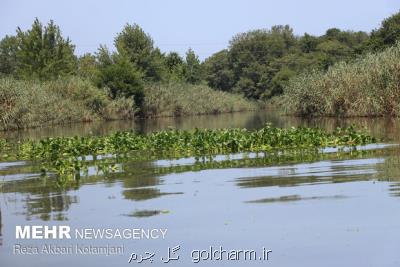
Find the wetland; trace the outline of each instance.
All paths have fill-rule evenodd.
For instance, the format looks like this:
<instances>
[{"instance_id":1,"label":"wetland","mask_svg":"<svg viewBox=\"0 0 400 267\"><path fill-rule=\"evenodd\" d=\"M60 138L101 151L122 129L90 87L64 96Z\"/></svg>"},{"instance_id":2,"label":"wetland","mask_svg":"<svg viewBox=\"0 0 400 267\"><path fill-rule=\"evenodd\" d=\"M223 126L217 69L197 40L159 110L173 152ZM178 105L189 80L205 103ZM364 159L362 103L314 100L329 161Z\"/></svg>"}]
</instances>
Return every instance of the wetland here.
<instances>
[{"instance_id":1,"label":"wetland","mask_svg":"<svg viewBox=\"0 0 400 267\"><path fill-rule=\"evenodd\" d=\"M117 262L122 266L133 252L142 253L150 250L164 255L169 247L180 245L181 260L173 264L185 266L191 262L190 251L211 246L221 246L234 249L257 249L266 247L272 250L268 263L272 266L294 266L300 261L308 266L336 266L342 263L353 266L367 266L372 262L384 266L397 266L400 259L398 255L400 187L400 122L395 119L373 118L345 119L324 118L302 119L278 115L274 112L259 111L184 118L163 118L140 121L81 124L3 133L1 137L9 142L29 140L35 144L51 136L55 140L69 140L74 136L80 136L81 140L103 140L120 132L132 134L131 130L143 138L160 134L177 134L199 132L221 133L217 129L225 128L227 133L238 134L236 129L248 129L246 134L260 133L269 122L270 130L279 129L285 133L299 129L320 128L321 133L332 133L339 127L343 129L352 126L377 139L352 145L341 148L325 145L311 150L302 148L275 151L271 150L261 153L257 150L221 149L208 153L201 151L186 153L173 153L173 157L147 156L142 152L137 157L99 157L97 165L88 157L87 166L78 178L70 178L61 183L59 175L49 164L46 175L42 173L43 162L27 158L23 160L4 158L0 164L1 190L1 216L0 257L6 266L39 266L44 262L66 267L84 260L90 265L109 266ZM73 228L118 228L169 229L166 239L129 241L113 240L82 240L82 246L124 246L125 255L95 256L76 255L62 256L37 255L25 256L11 254L15 241L15 225L67 225ZM56 240L47 245L68 246L76 244L63 240ZM44 245L37 240L18 240L29 246ZM266 264L261 261L241 261L241 266ZM233 262L206 262L211 265L228 266ZM155 267L165 263L154 260ZM144 149L149 153L151 146Z\"/></svg>"}]
</instances>

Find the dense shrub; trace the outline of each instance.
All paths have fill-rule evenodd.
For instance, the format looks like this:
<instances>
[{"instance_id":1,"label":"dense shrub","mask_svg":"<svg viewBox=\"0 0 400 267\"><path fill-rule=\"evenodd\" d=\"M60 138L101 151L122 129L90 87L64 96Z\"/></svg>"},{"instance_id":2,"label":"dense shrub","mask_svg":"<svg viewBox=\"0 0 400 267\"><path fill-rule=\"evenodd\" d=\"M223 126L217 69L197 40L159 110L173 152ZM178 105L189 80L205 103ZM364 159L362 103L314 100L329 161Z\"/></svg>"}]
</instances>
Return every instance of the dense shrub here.
<instances>
[{"instance_id":1,"label":"dense shrub","mask_svg":"<svg viewBox=\"0 0 400 267\"><path fill-rule=\"evenodd\" d=\"M205 85L194 85L182 83L172 83L174 84L152 85L145 89L145 98L143 108L143 110L146 116L176 116L187 115L210 114L248 110L257 108L254 103L244 99L241 95L237 95L233 94L214 90Z\"/></svg>"},{"instance_id":2,"label":"dense shrub","mask_svg":"<svg viewBox=\"0 0 400 267\"><path fill-rule=\"evenodd\" d=\"M66 123L70 122L89 121L100 119L115 119L118 114L119 118L125 118L128 113L131 118L135 110L132 99L124 99L110 100L107 90L101 90L93 86L90 82L76 78L68 78L45 82L31 81L21 81L10 78L2 78L0 81L0 129L16 129Z\"/></svg>"},{"instance_id":3,"label":"dense shrub","mask_svg":"<svg viewBox=\"0 0 400 267\"><path fill-rule=\"evenodd\" d=\"M370 53L362 57L351 63L342 62L335 65L326 72L316 71L296 77L290 81L285 90L284 103L288 113L304 116L319 116L323 115L334 116L382 116L386 115L391 116L400 116L400 42L394 46L382 52L376 53Z\"/></svg>"},{"instance_id":4,"label":"dense shrub","mask_svg":"<svg viewBox=\"0 0 400 267\"><path fill-rule=\"evenodd\" d=\"M215 91L204 85L173 84L165 85L148 85L145 91L142 107L136 106L134 96L118 96L110 97L112 94L108 88L100 89L93 85L90 81L75 77L63 78L46 82L19 80L9 77L0 79L0 130L17 129L82 121L128 119L138 115L149 116L174 116L204 114L211 114L247 110L256 108L255 104L238 95Z\"/></svg>"}]
</instances>

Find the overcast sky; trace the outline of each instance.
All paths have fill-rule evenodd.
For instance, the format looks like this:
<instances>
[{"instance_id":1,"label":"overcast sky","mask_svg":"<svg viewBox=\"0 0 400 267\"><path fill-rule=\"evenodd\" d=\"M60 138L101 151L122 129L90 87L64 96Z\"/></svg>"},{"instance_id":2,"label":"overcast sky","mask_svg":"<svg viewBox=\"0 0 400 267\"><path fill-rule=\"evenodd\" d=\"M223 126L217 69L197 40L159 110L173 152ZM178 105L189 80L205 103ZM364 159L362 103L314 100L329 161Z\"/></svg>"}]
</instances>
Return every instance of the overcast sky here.
<instances>
[{"instance_id":1,"label":"overcast sky","mask_svg":"<svg viewBox=\"0 0 400 267\"><path fill-rule=\"evenodd\" d=\"M202 59L226 47L231 37L237 33L259 28L267 28L279 24L290 24L297 35L306 32L317 35L323 34L328 28L335 27L346 30L357 30L369 31L379 26L382 20L400 10L400 0L243 0L114 0L110 1L100 0L0 0L0 39L7 34L14 34L17 26L25 30L31 25L36 16L44 23L52 19L59 25L64 35L69 37L76 46L76 53L95 52L100 44L106 44L109 48L113 48L113 39L126 23L137 23L152 36L156 44L163 51L177 51L182 54L191 46Z\"/></svg>"}]
</instances>

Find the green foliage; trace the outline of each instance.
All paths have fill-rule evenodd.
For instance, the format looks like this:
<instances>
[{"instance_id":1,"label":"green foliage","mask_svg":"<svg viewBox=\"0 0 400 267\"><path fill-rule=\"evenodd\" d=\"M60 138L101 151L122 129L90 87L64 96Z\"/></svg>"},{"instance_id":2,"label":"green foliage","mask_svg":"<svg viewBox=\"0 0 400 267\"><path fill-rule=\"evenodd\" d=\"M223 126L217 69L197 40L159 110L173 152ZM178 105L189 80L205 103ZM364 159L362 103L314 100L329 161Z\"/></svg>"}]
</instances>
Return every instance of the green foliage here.
<instances>
[{"instance_id":1,"label":"green foliage","mask_svg":"<svg viewBox=\"0 0 400 267\"><path fill-rule=\"evenodd\" d=\"M351 56L352 50L346 45L342 43L337 40L327 40L322 42L317 45L316 50L320 52L325 56L322 61L322 65L324 69L326 69L333 64L341 59L345 60L349 56Z\"/></svg>"},{"instance_id":2,"label":"green foliage","mask_svg":"<svg viewBox=\"0 0 400 267\"><path fill-rule=\"evenodd\" d=\"M202 67L200 63L200 61L194 51L190 48L186 53L185 64L184 73L185 81L189 83L194 84L199 83L202 79Z\"/></svg>"},{"instance_id":3,"label":"green foliage","mask_svg":"<svg viewBox=\"0 0 400 267\"><path fill-rule=\"evenodd\" d=\"M105 90L101 90L93 86L91 82L77 78L66 78L44 82L14 80L16 79L10 78L0 78L0 130L19 129L74 122L91 121L101 119L109 119L120 118L132 117L132 100L130 100L130 107L125 106L125 111L121 110L121 104L117 104L125 101L118 99L112 101Z\"/></svg>"},{"instance_id":4,"label":"green foliage","mask_svg":"<svg viewBox=\"0 0 400 267\"><path fill-rule=\"evenodd\" d=\"M143 89L145 84L158 83L178 83L201 84L205 82L213 89L240 94L250 99L263 100L282 94L284 88L290 79L308 71L319 70L327 71L332 65L340 61L350 62L365 52L378 50L393 45L400 35L400 12L381 22L382 26L369 35L364 32L343 31L336 28L328 29L323 36L313 36L306 33L302 36L295 36L291 27L287 25L279 25L266 29L255 30L238 34L232 38L228 48L216 53L201 63L198 57L192 49L188 50L184 59L176 51L165 54L154 44L153 39L138 24L126 24L120 33L114 38L115 52L111 53L102 45L96 55L86 54L77 59L74 54L74 47L68 38L64 39L58 26L51 20L45 27L36 19L31 28L25 32L18 28L16 36L6 36L0 43L0 76L11 75L18 78L48 80L73 74L91 81L100 88L107 87L112 98L134 99L135 106L140 107L143 103Z\"/></svg>"},{"instance_id":5,"label":"green foliage","mask_svg":"<svg viewBox=\"0 0 400 267\"><path fill-rule=\"evenodd\" d=\"M305 33L303 37L299 39L299 46L301 50L301 52L306 53L310 53L314 51L316 51L317 46L319 43L318 37L313 36L308 34L309 33Z\"/></svg>"},{"instance_id":6,"label":"green foliage","mask_svg":"<svg viewBox=\"0 0 400 267\"><path fill-rule=\"evenodd\" d=\"M96 56L89 53L87 53L78 58L78 65L77 74L84 79L87 79L95 82L99 75L99 71L98 64L96 58Z\"/></svg>"},{"instance_id":7,"label":"green foliage","mask_svg":"<svg viewBox=\"0 0 400 267\"><path fill-rule=\"evenodd\" d=\"M252 31L235 36L230 43L229 55L232 69L235 74L236 81L235 86L235 91L240 92L244 92L245 97L257 99L263 95L267 95L266 91L270 91L274 90L270 85L274 75L280 70L273 65L273 60L277 58L281 58L289 52L296 42L296 39L293 34L293 30L287 25L285 26L275 26L268 30L258 30Z\"/></svg>"},{"instance_id":8,"label":"green foliage","mask_svg":"<svg viewBox=\"0 0 400 267\"><path fill-rule=\"evenodd\" d=\"M136 106L134 96L118 94L114 98L110 98L110 88L100 89L93 85L93 82L76 77L68 77L44 82L40 81L33 81L17 80L10 77L0 79L0 130L20 129L75 122L100 120L131 119L140 112L145 116L176 116L187 115L210 114L256 109L255 104L237 95L216 91L204 85L189 85L185 83L152 85L147 85L144 91L142 106ZM117 71L115 76L121 78L120 73L127 71L123 69ZM114 72L110 72L110 78ZM109 85L113 85L113 79Z\"/></svg>"},{"instance_id":9,"label":"green foliage","mask_svg":"<svg viewBox=\"0 0 400 267\"><path fill-rule=\"evenodd\" d=\"M333 64L341 60L351 60L362 51L362 46L368 38L368 34L361 32L341 31L335 28L327 30L325 35L317 37L306 34L301 37L294 36L293 31L289 26L274 26L269 30L256 30L236 35L231 41L229 49L218 52L204 62L205 74L205 79L212 88L228 91L233 91L244 94L247 98L258 99L267 99L282 94L282 88L289 78L308 70L315 69L326 69Z\"/></svg>"},{"instance_id":10,"label":"green foliage","mask_svg":"<svg viewBox=\"0 0 400 267\"><path fill-rule=\"evenodd\" d=\"M139 107L142 105L144 96L143 91L143 84L142 75L130 60L126 54L111 53L104 47L100 47L98 54L99 64L98 87L105 87L109 88L111 97L114 98L123 97L128 98L133 97L135 105Z\"/></svg>"},{"instance_id":11,"label":"green foliage","mask_svg":"<svg viewBox=\"0 0 400 267\"><path fill-rule=\"evenodd\" d=\"M130 131L126 132L119 132L106 136L73 137L46 138L39 141L26 141L18 146L18 154L21 159L41 161L43 171L54 171L61 177L77 177L81 171L87 170L87 157L91 156L95 159L109 155L105 157L127 157L137 155L142 157L156 155L162 158L224 154L243 152L253 152L295 149L312 149L331 146L337 147L363 145L376 142L375 138L363 132L357 131L352 127L344 129L337 128L332 134L317 128L277 128L267 125L262 129L251 131L244 129L219 129L215 130L201 129L190 131L173 130L156 132L146 135Z\"/></svg>"},{"instance_id":12,"label":"green foliage","mask_svg":"<svg viewBox=\"0 0 400 267\"><path fill-rule=\"evenodd\" d=\"M394 46L378 53L370 53L350 63L342 62L338 63L332 67L326 72L318 71L310 72L296 77L291 80L285 89L284 104L288 113L304 116L382 116L386 115L391 116L400 116L400 66L399 62L400 54L400 42Z\"/></svg>"},{"instance_id":13,"label":"green foliage","mask_svg":"<svg viewBox=\"0 0 400 267\"><path fill-rule=\"evenodd\" d=\"M0 138L0 153L3 151L6 146L6 142L7 143L5 139Z\"/></svg>"},{"instance_id":14,"label":"green foliage","mask_svg":"<svg viewBox=\"0 0 400 267\"><path fill-rule=\"evenodd\" d=\"M159 81L163 79L164 71L164 60L163 56L158 48L154 47L154 43L150 35L146 34L140 26L136 24L131 25L127 24L122 31L117 36L115 39L115 46L119 54L126 55L131 63L132 63L143 73L146 80L153 81Z\"/></svg>"},{"instance_id":15,"label":"green foliage","mask_svg":"<svg viewBox=\"0 0 400 267\"><path fill-rule=\"evenodd\" d=\"M371 37L366 46L366 49L371 50L381 50L388 47L393 45L400 40L400 12L399 12L384 20L381 25L379 29L372 31Z\"/></svg>"},{"instance_id":16,"label":"green foliage","mask_svg":"<svg viewBox=\"0 0 400 267\"><path fill-rule=\"evenodd\" d=\"M55 78L61 76L69 75L74 73L76 69L76 58L74 54L74 47L68 38L64 39L58 26L51 20L44 28L37 18L33 24L31 29L24 32L19 27L17 30L17 39L16 62L17 60L16 76L24 78L38 78L43 80Z\"/></svg>"},{"instance_id":17,"label":"green foliage","mask_svg":"<svg viewBox=\"0 0 400 267\"><path fill-rule=\"evenodd\" d=\"M0 42L0 76L9 75L11 75L15 73L17 66L17 58L16 53L18 46L18 42L16 37L12 36L5 36Z\"/></svg>"},{"instance_id":18,"label":"green foliage","mask_svg":"<svg viewBox=\"0 0 400 267\"><path fill-rule=\"evenodd\" d=\"M205 70L207 74L205 78L208 83L210 87L220 90L224 91L228 91L232 89L234 85L234 72L229 67L229 55L227 50L223 50L216 53L207 59L206 60L203 65Z\"/></svg>"},{"instance_id":19,"label":"green foliage","mask_svg":"<svg viewBox=\"0 0 400 267\"><path fill-rule=\"evenodd\" d=\"M145 89L145 99L143 109L145 116L183 116L188 115L211 114L248 110L252 110L258 108L255 104L245 99L239 95L216 91L204 85L192 85L184 83L173 83L169 84L151 85Z\"/></svg>"},{"instance_id":20,"label":"green foliage","mask_svg":"<svg viewBox=\"0 0 400 267\"><path fill-rule=\"evenodd\" d=\"M79 121L88 115L84 106L73 102L70 98L64 98L53 92L48 85L27 81L19 81L9 78L0 79L0 129L15 129L38 126L45 124L61 123L69 121Z\"/></svg>"},{"instance_id":21,"label":"green foliage","mask_svg":"<svg viewBox=\"0 0 400 267\"><path fill-rule=\"evenodd\" d=\"M288 83L290 79L291 78L295 76L295 72L289 69L284 67L275 75L271 82L273 90L270 93L270 95L263 95L264 98L269 98L275 95L281 95L283 92L284 88Z\"/></svg>"},{"instance_id":22,"label":"green foliage","mask_svg":"<svg viewBox=\"0 0 400 267\"><path fill-rule=\"evenodd\" d=\"M185 65L185 63L181 56L176 52L169 52L165 57L165 64L167 69L168 75L167 80L175 82L184 81Z\"/></svg>"},{"instance_id":23,"label":"green foliage","mask_svg":"<svg viewBox=\"0 0 400 267\"><path fill-rule=\"evenodd\" d=\"M0 41L0 77L12 76L18 79L45 81L43 85L33 82L22 82L7 92L3 91L8 85L16 83L13 79L1 81L4 106L0 107L5 113L0 115L3 120L3 128L20 128L22 123L39 124L49 117L48 122L53 123L57 121L74 121L87 117L116 118L129 117L138 112L155 116L160 114L177 115L211 113L246 109L250 106L248 102L240 99L239 94L250 99L265 100L283 93L285 86L304 102L309 101L309 105L300 106L294 113L328 114L398 114L397 100L388 101L397 96L396 73L387 73L378 65L379 71L372 73L372 69L367 68L377 80L368 79L370 91L376 90L376 95L385 95L378 101L376 96L371 96L374 100L368 109L363 103L363 110L353 108L356 103L346 103L346 97L327 101L329 95L324 90L333 86L329 84L320 85L316 79L327 77L333 73L339 77L347 77L343 84L334 84L341 88L347 88L350 82L356 89L359 83L366 87L366 82L358 81L359 70L344 75L341 71L335 72L330 70L332 65L342 61L343 69L350 68L348 64L365 52L379 50L394 44L400 35L400 12L383 21L379 29L372 32L370 37L366 32L343 31L336 28L328 29L323 36L314 36L307 34L295 36L291 27L284 25L274 26L270 29L255 30L239 34L233 37L228 48L216 53L201 63L198 57L192 49L188 50L184 59L176 51L165 54L156 47L152 38L138 24L126 24L114 39L115 52L109 52L103 45L95 55L86 54L77 59L74 53L74 48L69 39L63 37L59 28L52 20L44 27L37 18L29 30L23 31L18 27L16 36L7 36ZM65 109L68 115L52 118L48 109L53 108L51 101L57 101L59 96L47 89L38 89L37 95L24 87L48 88L48 81L53 80L60 84L61 77L76 75L86 82L91 81L97 88L96 92L90 89L90 94L101 95L112 98L89 107L81 101L82 107L80 116L73 110ZM237 94L235 95L209 93L209 88L202 86L206 83L213 89ZM300 94L300 81L311 86ZM41 119L36 113L42 105L45 113ZM198 97L204 97L204 100L190 99L190 95ZM390 62L390 71L396 71L394 63ZM333 81L338 82L343 78L330 78L329 83ZM78 100L64 96L66 102ZM24 105L35 111L33 113L24 109ZM232 102L233 98L239 103L236 107ZM6 101L17 101L19 104L10 104ZM30 99L37 106L31 107ZM149 87L149 93L145 93L145 87ZM365 64L358 61L354 66ZM308 79L304 72L310 72ZM348 91L358 94L354 89ZM22 96L28 98L22 102ZM366 57L372 62L371 56Z\"/></svg>"}]
</instances>

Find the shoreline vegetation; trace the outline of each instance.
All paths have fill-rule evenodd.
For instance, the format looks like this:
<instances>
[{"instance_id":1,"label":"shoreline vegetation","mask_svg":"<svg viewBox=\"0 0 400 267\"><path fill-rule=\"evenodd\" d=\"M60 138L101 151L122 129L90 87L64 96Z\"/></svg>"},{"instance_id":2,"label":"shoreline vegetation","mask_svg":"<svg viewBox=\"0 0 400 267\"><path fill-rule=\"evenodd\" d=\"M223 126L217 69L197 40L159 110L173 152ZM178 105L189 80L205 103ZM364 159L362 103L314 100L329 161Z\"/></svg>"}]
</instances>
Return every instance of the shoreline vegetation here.
<instances>
[{"instance_id":1,"label":"shoreline vegetation","mask_svg":"<svg viewBox=\"0 0 400 267\"><path fill-rule=\"evenodd\" d=\"M213 90L205 85L195 85L174 83L170 84L152 84L145 90L143 103L141 108L135 106L132 98L124 97L111 98L106 88L101 90L95 87L90 81L77 77L68 77L55 80L42 82L29 80L18 80L8 77L0 79L0 130L12 130L78 122L88 122L100 120L111 120L132 119L138 116L145 117L160 117L217 114L250 110L254 110L261 107L261 105L237 95Z\"/></svg>"},{"instance_id":2,"label":"shoreline vegetation","mask_svg":"<svg viewBox=\"0 0 400 267\"><path fill-rule=\"evenodd\" d=\"M18 27L15 36L5 36L0 42L0 130L20 129L77 122L86 122L98 120L111 120L132 119L136 117L157 117L213 114L252 110L262 107L257 101L244 98L242 94L212 89L205 80L202 64L193 50L189 49L184 58L175 52L163 53L154 44L153 39L136 24L126 24L121 32L114 39L115 50L111 51L105 46L101 45L96 53L79 56L74 55L75 47L69 38L64 38L59 27L52 20L45 26L36 18L30 29L24 31Z\"/></svg>"},{"instance_id":3,"label":"shoreline vegetation","mask_svg":"<svg viewBox=\"0 0 400 267\"><path fill-rule=\"evenodd\" d=\"M332 147L353 147L377 142L377 139L362 131L358 131L353 126L344 129L338 128L331 133L319 128L294 127L290 128L276 128L268 124L259 130L235 129L196 129L192 131L174 130L161 131L148 134L141 134L133 131L119 132L102 136L45 138L37 141L27 140L15 143L0 139L0 156L5 159L14 160L28 160L38 164L43 175L54 172L63 181L76 179L88 172L88 166L96 166L97 170L110 171L118 171L118 160L126 159L167 159L187 157L202 157L223 154L256 152L261 153L282 151L281 152L311 151L315 152L317 148Z\"/></svg>"},{"instance_id":4,"label":"shoreline vegetation","mask_svg":"<svg viewBox=\"0 0 400 267\"><path fill-rule=\"evenodd\" d=\"M350 63L343 62L335 64L326 72L317 71L301 75L291 80L286 88L281 104L286 108L286 113L299 116L335 116L352 117L357 116L368 117L385 116L400 117L400 41L395 46L388 48L382 52L370 53Z\"/></svg>"},{"instance_id":5,"label":"shoreline vegetation","mask_svg":"<svg viewBox=\"0 0 400 267\"><path fill-rule=\"evenodd\" d=\"M235 35L230 41L228 47L201 61L193 49L189 48L184 56L176 52L161 52L149 34L136 24L126 24L115 37L113 50L101 44L96 52L76 56L75 47L69 38L64 38L59 27L52 21L44 25L36 18L30 29L24 30L18 27L15 35L8 35L0 40L0 130L20 129L68 123L101 120L131 119L137 117L180 116L222 113L249 110L270 106L280 106L288 114L300 116L400 116L400 68L397 62L400 57L400 12L384 20L379 28L369 33L360 31L345 31L335 28L328 29L322 36L303 35L297 37L289 25L277 25L267 29L253 30Z\"/></svg>"}]
</instances>

